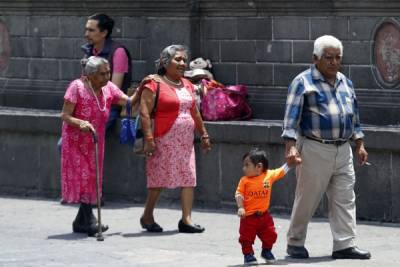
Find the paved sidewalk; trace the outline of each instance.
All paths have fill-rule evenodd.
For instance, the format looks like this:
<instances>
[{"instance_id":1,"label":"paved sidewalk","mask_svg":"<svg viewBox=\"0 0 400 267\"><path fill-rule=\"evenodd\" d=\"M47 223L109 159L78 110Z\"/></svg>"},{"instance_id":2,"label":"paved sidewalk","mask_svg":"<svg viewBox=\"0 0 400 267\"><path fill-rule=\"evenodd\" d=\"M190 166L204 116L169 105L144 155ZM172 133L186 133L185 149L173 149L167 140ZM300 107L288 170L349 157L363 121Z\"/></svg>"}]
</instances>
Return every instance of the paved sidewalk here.
<instances>
[{"instance_id":1,"label":"paved sidewalk","mask_svg":"<svg viewBox=\"0 0 400 267\"><path fill-rule=\"evenodd\" d=\"M122 267L127 266L198 267L225 266L229 267L242 266L243 259L237 239L239 219L231 212L215 210L194 210L193 215L194 220L205 227L206 231L201 234L179 234L176 227L180 216L179 207L162 208L156 209L156 218L165 231L161 234L149 234L140 229L139 218L144 207L125 203L107 203L103 210L103 219L111 228L104 234L105 242L99 242L94 238L89 238L84 235L72 233L71 224L77 212L77 206L69 205L60 205L57 201L51 200L14 198L2 196L0 200L0 267L51 266L115 266ZM289 220L288 216L274 216L278 235L278 240L273 250L277 260L276 265L280 265L300 267L305 266L328 266L367 267L372 266L389 267L400 266L400 225L388 224L358 223L358 243L360 247L371 250L372 259L367 261L353 260L331 260L331 237L329 225L325 220L314 220L309 226L307 245L311 258L307 260L295 260L286 257L285 249L286 245L285 234L288 228ZM260 242L256 241L254 246L260 263Z\"/></svg>"}]
</instances>

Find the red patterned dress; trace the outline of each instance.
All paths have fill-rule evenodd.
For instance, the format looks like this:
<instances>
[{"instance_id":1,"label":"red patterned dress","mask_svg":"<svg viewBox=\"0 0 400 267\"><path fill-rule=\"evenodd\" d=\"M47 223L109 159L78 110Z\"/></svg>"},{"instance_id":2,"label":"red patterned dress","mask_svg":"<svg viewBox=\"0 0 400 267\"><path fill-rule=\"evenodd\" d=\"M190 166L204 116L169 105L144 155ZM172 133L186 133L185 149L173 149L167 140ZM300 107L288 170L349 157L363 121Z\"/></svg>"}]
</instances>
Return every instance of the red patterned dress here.
<instances>
[{"instance_id":1,"label":"red patterned dress","mask_svg":"<svg viewBox=\"0 0 400 267\"><path fill-rule=\"evenodd\" d=\"M62 199L68 203L83 203L94 204L97 202L96 193L96 177L95 154L95 148L91 132L82 132L79 128L71 126L64 122L62 128L61 176L62 178ZM96 130L98 137L100 183L102 183L104 150L105 131L105 127L112 104L116 104L121 98L123 94L121 90L110 81L102 89L101 93L97 97L97 101L91 89L85 87L81 79L77 79L72 82L67 89L64 98L65 101L75 104L75 108L72 116L76 118L88 121L93 125Z\"/></svg>"},{"instance_id":2,"label":"red patterned dress","mask_svg":"<svg viewBox=\"0 0 400 267\"><path fill-rule=\"evenodd\" d=\"M147 188L161 187L165 188L188 187L192 187L196 186L196 165L195 167L194 136L195 125L190 111L194 104L193 96L185 86L179 89L172 88L169 89L174 90L179 100L179 110L178 115L171 128L166 134L155 138L156 148L154 155L147 159L146 165L147 183Z\"/></svg>"}]
</instances>

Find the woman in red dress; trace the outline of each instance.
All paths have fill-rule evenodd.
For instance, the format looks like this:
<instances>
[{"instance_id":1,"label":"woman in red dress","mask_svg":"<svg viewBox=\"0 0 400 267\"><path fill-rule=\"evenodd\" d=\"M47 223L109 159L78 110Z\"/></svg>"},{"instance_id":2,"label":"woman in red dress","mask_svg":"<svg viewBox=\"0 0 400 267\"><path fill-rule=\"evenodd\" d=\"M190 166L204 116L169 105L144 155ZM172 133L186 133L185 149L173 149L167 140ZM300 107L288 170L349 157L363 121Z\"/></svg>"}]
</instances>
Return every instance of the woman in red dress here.
<instances>
[{"instance_id":1,"label":"woman in red dress","mask_svg":"<svg viewBox=\"0 0 400 267\"><path fill-rule=\"evenodd\" d=\"M188 233L199 233L204 231L203 227L193 223L191 215L196 178L195 155L193 142L195 130L200 134L202 148L207 152L211 147L209 137L199 112L195 104L194 87L189 81L182 77L187 66L188 54L186 48L180 45L172 45L167 47L162 51L158 65L158 74L146 79L142 88L142 94L140 108L145 141L144 150L147 156L146 169L148 194L143 215L140 220L142 227L150 232L160 232L164 230L154 221L153 212L163 188L181 188L182 217L178 224L178 231ZM154 117L154 132L151 126L151 116L155 103L158 85L159 92Z\"/></svg>"},{"instance_id":2,"label":"woman in red dress","mask_svg":"<svg viewBox=\"0 0 400 267\"><path fill-rule=\"evenodd\" d=\"M63 121L62 132L61 170L62 182L62 198L64 202L71 203L80 203L80 207L77 215L73 223L73 231L86 233L92 237L97 231L97 221L93 214L92 205L97 203L96 185L95 147L91 132L97 133L98 138L99 158L100 190L102 181L104 150L105 127L112 104L125 105L129 97L122 92L118 87L109 81L110 77L110 68L107 60L103 58L93 56L88 58L83 70L83 76L79 79L73 80L67 89L64 98L64 103L61 115ZM108 226L103 226L103 231L107 230Z\"/></svg>"}]
</instances>

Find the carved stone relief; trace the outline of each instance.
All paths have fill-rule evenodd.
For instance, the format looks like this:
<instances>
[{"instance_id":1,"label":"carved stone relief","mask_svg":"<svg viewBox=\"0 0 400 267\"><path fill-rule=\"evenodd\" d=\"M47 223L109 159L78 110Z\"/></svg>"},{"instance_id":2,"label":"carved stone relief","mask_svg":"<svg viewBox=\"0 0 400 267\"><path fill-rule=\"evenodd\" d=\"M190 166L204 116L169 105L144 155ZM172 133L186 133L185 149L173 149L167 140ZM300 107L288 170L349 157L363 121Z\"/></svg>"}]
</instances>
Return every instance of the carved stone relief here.
<instances>
[{"instance_id":1,"label":"carved stone relief","mask_svg":"<svg viewBox=\"0 0 400 267\"><path fill-rule=\"evenodd\" d=\"M374 74L377 81L383 88L394 88L400 86L400 25L395 19L389 19L382 22L376 29L374 36L373 58L374 60Z\"/></svg>"}]
</instances>

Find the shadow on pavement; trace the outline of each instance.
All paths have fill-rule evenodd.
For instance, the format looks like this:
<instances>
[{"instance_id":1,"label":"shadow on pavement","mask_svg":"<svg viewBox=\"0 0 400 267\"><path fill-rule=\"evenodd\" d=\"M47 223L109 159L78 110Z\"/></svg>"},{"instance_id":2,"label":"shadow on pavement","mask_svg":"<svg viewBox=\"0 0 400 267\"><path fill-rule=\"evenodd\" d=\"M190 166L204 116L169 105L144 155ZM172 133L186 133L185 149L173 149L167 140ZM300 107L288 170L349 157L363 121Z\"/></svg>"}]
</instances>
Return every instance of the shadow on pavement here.
<instances>
[{"instance_id":1,"label":"shadow on pavement","mask_svg":"<svg viewBox=\"0 0 400 267\"><path fill-rule=\"evenodd\" d=\"M73 232L71 233L55 235L48 236L47 240L48 239L63 240L76 240L88 238L96 238L87 236L87 234L83 233L73 233ZM103 231L103 235L105 238L108 237L119 235L121 235L121 232L107 233L109 232L105 233Z\"/></svg>"},{"instance_id":2,"label":"shadow on pavement","mask_svg":"<svg viewBox=\"0 0 400 267\"><path fill-rule=\"evenodd\" d=\"M227 265L227 267L238 267L255 266L264 266L262 265L266 266L268 266L266 265L271 266L271 264L272 263L266 263L262 260L261 259L258 263L254 264L243 264L231 265ZM273 265L287 265L287 262L285 261L280 260L276 260L273 264L272 262Z\"/></svg>"},{"instance_id":3,"label":"shadow on pavement","mask_svg":"<svg viewBox=\"0 0 400 267\"><path fill-rule=\"evenodd\" d=\"M110 232L105 233L103 232L104 237L110 236L108 237L120 235L121 237L122 233L120 232L108 233Z\"/></svg>"},{"instance_id":4,"label":"shadow on pavement","mask_svg":"<svg viewBox=\"0 0 400 267\"><path fill-rule=\"evenodd\" d=\"M288 256L286 256L284 260L287 263L296 263L309 264L313 264L321 262L330 262L335 261L331 256L327 256L311 257L307 259L295 259Z\"/></svg>"},{"instance_id":5,"label":"shadow on pavement","mask_svg":"<svg viewBox=\"0 0 400 267\"><path fill-rule=\"evenodd\" d=\"M295 263L308 264L312 265L321 262L326 262L335 261L330 256L312 257L311 257L307 259L294 259L288 256L287 256L283 259L278 259L272 264L275 265L279 265L284 266L282 265L287 265L290 263ZM264 263L260 258L258 264L254 264L250 265L247 264L227 265L227 267L235 267L252 266L269 265L271 264Z\"/></svg>"},{"instance_id":6,"label":"shadow on pavement","mask_svg":"<svg viewBox=\"0 0 400 267\"><path fill-rule=\"evenodd\" d=\"M65 240L76 240L88 238L87 234L82 234L76 233L70 232L72 233L61 234L55 235L51 235L46 238L48 239Z\"/></svg>"},{"instance_id":7,"label":"shadow on pavement","mask_svg":"<svg viewBox=\"0 0 400 267\"><path fill-rule=\"evenodd\" d=\"M174 235L179 233L178 230L168 230L170 231L165 231L158 233L154 233L156 232L151 233L146 231L143 231L139 233L130 233L124 234L121 236L128 238L134 237L151 236L165 236Z\"/></svg>"}]
</instances>

